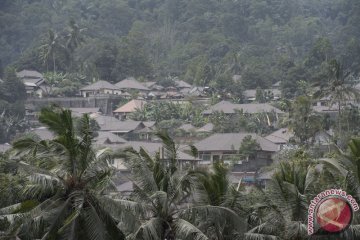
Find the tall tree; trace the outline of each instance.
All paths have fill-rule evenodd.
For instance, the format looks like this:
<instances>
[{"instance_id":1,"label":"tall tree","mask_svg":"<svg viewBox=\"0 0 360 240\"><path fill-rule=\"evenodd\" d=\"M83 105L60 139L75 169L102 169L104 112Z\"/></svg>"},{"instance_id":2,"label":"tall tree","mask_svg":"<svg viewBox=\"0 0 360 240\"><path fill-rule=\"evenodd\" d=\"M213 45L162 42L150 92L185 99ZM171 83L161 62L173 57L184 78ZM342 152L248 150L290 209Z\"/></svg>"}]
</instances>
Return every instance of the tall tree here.
<instances>
[{"instance_id":1,"label":"tall tree","mask_svg":"<svg viewBox=\"0 0 360 240\"><path fill-rule=\"evenodd\" d=\"M48 70L48 63L52 61L53 68L53 72L56 72L56 62L58 55L63 54L64 54L65 50L65 46L61 43L61 39L59 35L54 31L50 29L48 32L48 35L46 39L44 39L44 44L40 46L41 57Z\"/></svg>"},{"instance_id":2,"label":"tall tree","mask_svg":"<svg viewBox=\"0 0 360 240\"><path fill-rule=\"evenodd\" d=\"M119 220L114 218L111 214L104 209L104 202L112 201L107 193L111 186L111 178L113 171L109 166L110 156L105 148L96 152L92 147L92 132L88 115L83 115L77 131L70 111L57 108L45 108L40 112L39 121L48 127L55 135L55 140L38 140L31 138L20 139L13 144L17 156L21 157L28 156L28 163L18 162L19 171L25 171L29 176L29 183L26 187L24 193L28 201L5 208L0 210L1 215L10 222L18 234L21 239L125 239L124 235L118 227Z\"/></svg>"},{"instance_id":3,"label":"tall tree","mask_svg":"<svg viewBox=\"0 0 360 240\"><path fill-rule=\"evenodd\" d=\"M211 206L207 204L201 204L194 202L196 182L192 174L186 171L182 171L179 167L177 148L172 139L165 133L159 133L158 136L163 140L163 149L152 158L142 147L139 152L132 150L128 151L126 156L129 167L133 174L133 179L134 193L132 197L137 203L140 211L138 223L131 226L130 232L133 239L160 239L164 240L187 239L196 239L200 240L209 238L197 227L196 223L202 223L206 218L214 220L214 224L219 224L229 218L237 218L236 214L232 211L223 207Z\"/></svg>"},{"instance_id":4,"label":"tall tree","mask_svg":"<svg viewBox=\"0 0 360 240\"><path fill-rule=\"evenodd\" d=\"M330 106L328 107L336 106L338 111L338 126L339 135L341 136L342 129L341 122L341 112L343 107L346 102L350 100L355 101L359 101L360 94L357 89L354 88L354 83L351 78L351 72L346 72L341 64L336 60L334 59L329 62L328 67L328 79L324 82L322 81L316 84L320 86L320 90L314 94L315 98L329 98L330 102Z\"/></svg>"}]
</instances>

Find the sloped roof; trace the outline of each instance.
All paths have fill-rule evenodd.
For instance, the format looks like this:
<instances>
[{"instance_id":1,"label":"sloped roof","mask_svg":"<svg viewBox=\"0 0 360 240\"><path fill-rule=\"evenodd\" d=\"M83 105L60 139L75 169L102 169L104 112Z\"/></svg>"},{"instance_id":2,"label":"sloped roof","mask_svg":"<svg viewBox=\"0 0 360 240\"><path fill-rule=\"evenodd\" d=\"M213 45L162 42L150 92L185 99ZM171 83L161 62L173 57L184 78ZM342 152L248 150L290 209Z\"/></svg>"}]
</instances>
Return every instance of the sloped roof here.
<instances>
[{"instance_id":1,"label":"sloped roof","mask_svg":"<svg viewBox=\"0 0 360 240\"><path fill-rule=\"evenodd\" d=\"M279 81L275 83L271 86L276 87L280 87L281 83L281 81Z\"/></svg>"},{"instance_id":2,"label":"sloped roof","mask_svg":"<svg viewBox=\"0 0 360 240\"><path fill-rule=\"evenodd\" d=\"M290 130L286 128L282 128L278 130L265 137L268 140L276 144L285 144L289 142L290 138L291 138L295 135L293 133L289 131Z\"/></svg>"},{"instance_id":3,"label":"sloped roof","mask_svg":"<svg viewBox=\"0 0 360 240\"><path fill-rule=\"evenodd\" d=\"M270 141L262 137L255 134L247 133L224 133L220 134L215 134L208 137L193 145L200 151L233 151L239 149L243 140L246 136L251 135L253 139L256 139L260 146L263 151L267 151L274 152L278 151L278 146Z\"/></svg>"},{"instance_id":4,"label":"sloped roof","mask_svg":"<svg viewBox=\"0 0 360 240\"><path fill-rule=\"evenodd\" d=\"M106 81L101 80L80 89L82 91L89 91L96 90L107 89L114 90L118 90L120 89L116 86Z\"/></svg>"},{"instance_id":5,"label":"sloped roof","mask_svg":"<svg viewBox=\"0 0 360 240\"><path fill-rule=\"evenodd\" d=\"M26 85L25 86L37 87L44 83L45 82L44 79L40 78L22 78L22 82Z\"/></svg>"},{"instance_id":6,"label":"sloped roof","mask_svg":"<svg viewBox=\"0 0 360 240\"><path fill-rule=\"evenodd\" d=\"M147 82L149 81L145 82L143 82L142 85L144 85L146 87L150 88L155 85L156 85L156 82L151 81Z\"/></svg>"},{"instance_id":7,"label":"sloped roof","mask_svg":"<svg viewBox=\"0 0 360 240\"><path fill-rule=\"evenodd\" d=\"M152 156L154 156L156 152L159 152L163 146L162 143L154 142L150 142L132 141L128 141L128 142L122 145L121 144L121 148L132 147L134 150L139 151L141 146L144 150L145 150ZM200 159L194 157L188 154L181 151L178 151L178 159L181 160L192 160L199 161Z\"/></svg>"},{"instance_id":8,"label":"sloped roof","mask_svg":"<svg viewBox=\"0 0 360 240\"><path fill-rule=\"evenodd\" d=\"M234 108L235 110L235 107L233 103L226 101L222 101L214 105L210 106L210 108L209 109L204 111L203 114L210 114L216 111L220 112L229 113L235 113Z\"/></svg>"},{"instance_id":9,"label":"sloped roof","mask_svg":"<svg viewBox=\"0 0 360 240\"><path fill-rule=\"evenodd\" d=\"M191 87L193 86L188 83L182 80L175 80L175 83L176 87L181 88L193 88Z\"/></svg>"},{"instance_id":10,"label":"sloped roof","mask_svg":"<svg viewBox=\"0 0 360 240\"><path fill-rule=\"evenodd\" d=\"M235 113L235 110L241 110L245 113L254 114L252 113L270 112L275 111L273 112L280 113L285 113L279 109L274 107L267 103L263 103L243 104L234 104L230 102L226 101L222 101L210 107L209 109L204 111L203 114L210 114L216 111L221 112L225 112L223 113L230 114Z\"/></svg>"},{"instance_id":11,"label":"sloped roof","mask_svg":"<svg viewBox=\"0 0 360 240\"><path fill-rule=\"evenodd\" d=\"M134 99L123 105L114 111L112 112L117 113L128 113L135 112L137 108L138 109L142 109L143 107L146 103L146 101L140 100L136 100Z\"/></svg>"},{"instance_id":12,"label":"sloped roof","mask_svg":"<svg viewBox=\"0 0 360 240\"><path fill-rule=\"evenodd\" d=\"M136 80L135 78L131 77L129 78L127 78L115 84L119 89L131 89L144 90L148 91L151 90Z\"/></svg>"},{"instance_id":13,"label":"sloped roof","mask_svg":"<svg viewBox=\"0 0 360 240\"><path fill-rule=\"evenodd\" d=\"M181 125L178 129L179 129L183 130L187 132L192 130L196 130L196 126L195 128L192 124L185 124Z\"/></svg>"},{"instance_id":14,"label":"sloped roof","mask_svg":"<svg viewBox=\"0 0 360 240\"><path fill-rule=\"evenodd\" d=\"M243 93L246 98L256 98L256 89L248 89L250 90L245 90ZM278 89L263 89L263 91L267 92L271 92L274 96L274 97L278 97L281 96L281 91Z\"/></svg>"},{"instance_id":15,"label":"sloped roof","mask_svg":"<svg viewBox=\"0 0 360 240\"><path fill-rule=\"evenodd\" d=\"M41 128L37 128L30 131L29 133L31 133L35 134L40 137L41 140L51 140L55 138L55 135L50 131L46 128L44 127L39 127Z\"/></svg>"},{"instance_id":16,"label":"sloped roof","mask_svg":"<svg viewBox=\"0 0 360 240\"><path fill-rule=\"evenodd\" d=\"M143 121L143 124L147 127L154 127L156 123L155 121Z\"/></svg>"},{"instance_id":17,"label":"sloped roof","mask_svg":"<svg viewBox=\"0 0 360 240\"><path fill-rule=\"evenodd\" d=\"M198 131L195 132L212 132L214 127L215 126L211 123L208 123L202 127L196 130Z\"/></svg>"},{"instance_id":18,"label":"sloped roof","mask_svg":"<svg viewBox=\"0 0 360 240\"><path fill-rule=\"evenodd\" d=\"M98 131L98 136L94 139L97 144L101 144L118 143L124 143L128 142L124 139L110 132Z\"/></svg>"},{"instance_id":19,"label":"sloped roof","mask_svg":"<svg viewBox=\"0 0 360 240\"><path fill-rule=\"evenodd\" d=\"M95 116L94 118L97 122L99 124L101 132L102 131L107 131L121 133L125 133L130 132L139 128L141 128L145 127L144 124L140 121L121 121L115 118L115 117L99 115L100 116Z\"/></svg>"},{"instance_id":20,"label":"sloped roof","mask_svg":"<svg viewBox=\"0 0 360 240\"><path fill-rule=\"evenodd\" d=\"M16 73L17 77L22 78L32 78L39 79L37 78L43 79L43 75L40 73L36 71L32 70L23 70L21 71Z\"/></svg>"},{"instance_id":21,"label":"sloped roof","mask_svg":"<svg viewBox=\"0 0 360 240\"><path fill-rule=\"evenodd\" d=\"M100 112L100 108L70 108L68 109L72 111L72 115L77 116L83 116L81 115L86 114L99 113Z\"/></svg>"},{"instance_id":22,"label":"sloped roof","mask_svg":"<svg viewBox=\"0 0 360 240\"><path fill-rule=\"evenodd\" d=\"M9 144L0 144L0 153L5 152L10 149L11 149L12 146Z\"/></svg>"}]
</instances>

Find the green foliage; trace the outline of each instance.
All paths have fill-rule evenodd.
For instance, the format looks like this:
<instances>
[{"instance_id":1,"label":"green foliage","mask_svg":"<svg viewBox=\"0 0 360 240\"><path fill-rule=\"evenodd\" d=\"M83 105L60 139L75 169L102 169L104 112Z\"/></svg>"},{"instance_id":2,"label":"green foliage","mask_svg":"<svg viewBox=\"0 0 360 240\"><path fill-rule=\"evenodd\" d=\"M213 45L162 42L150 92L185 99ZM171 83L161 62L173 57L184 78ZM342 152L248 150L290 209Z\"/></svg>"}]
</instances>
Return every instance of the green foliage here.
<instances>
[{"instance_id":1,"label":"green foliage","mask_svg":"<svg viewBox=\"0 0 360 240\"><path fill-rule=\"evenodd\" d=\"M28 201L2 209L0 212L8 221L15 230L18 236L23 239L45 238L56 239L105 239L125 239L124 235L117 226L118 220L105 210L103 201L113 201L105 194L112 186L111 177L113 172L109 164L110 157L106 148L95 152L92 147L93 133L88 115L83 115L76 126L69 110L54 107L42 109L38 120L47 127L55 134L55 139L46 141L29 138L20 139L13 143L15 157L30 158L34 161L22 162L15 162L20 171L25 171L29 180L20 196L33 201Z\"/></svg>"},{"instance_id":2,"label":"green foliage","mask_svg":"<svg viewBox=\"0 0 360 240\"><path fill-rule=\"evenodd\" d=\"M312 108L312 100L305 96L301 96L297 98L293 104L292 109L290 113L290 126L294 133L295 137L297 137L300 143L305 144L311 142L312 138L322 129L322 116L315 113Z\"/></svg>"},{"instance_id":3,"label":"green foliage","mask_svg":"<svg viewBox=\"0 0 360 240\"><path fill-rule=\"evenodd\" d=\"M215 112L210 116L209 121L214 124L214 131L222 133L235 132L248 132L252 133L265 134L269 133L275 129L274 123L277 121L277 114L273 112L268 113L248 114L241 111L236 111L236 113L230 116L225 114L221 112Z\"/></svg>"},{"instance_id":4,"label":"green foliage","mask_svg":"<svg viewBox=\"0 0 360 240\"><path fill-rule=\"evenodd\" d=\"M241 75L242 79L235 88L268 88L272 83L282 80L284 96L289 97L296 95L296 85L299 80L312 81L321 75L320 66L332 57L340 57L355 74L359 73L359 42L358 15L359 7L356 0L322 0L315 4L311 1L285 1L281 0L261 1L242 0L238 1L157 1L153 0L127 1L123 0L59 1L46 1L42 0L23 3L6 1L0 11L1 22L0 41L1 60L4 66L15 62L19 69L30 68L45 72L50 70L55 71L78 72L85 75L91 80L100 78L114 82L131 75L137 77L165 77L169 75L183 77L189 82L203 86L211 84L237 95L238 90L232 91L233 84L227 76ZM279 69L280 59L286 59L293 64Z\"/></svg>"},{"instance_id":5,"label":"green foliage","mask_svg":"<svg viewBox=\"0 0 360 240\"><path fill-rule=\"evenodd\" d=\"M195 126L199 127L205 124L206 120L201 113L204 109L204 107L189 103L179 104L179 103L160 101L147 103L142 109L138 109L129 117L134 120L145 121L155 121L159 123L163 121L178 123L174 125L169 126L169 128L173 127L177 127L181 125L181 121L190 122Z\"/></svg>"},{"instance_id":6,"label":"green foliage","mask_svg":"<svg viewBox=\"0 0 360 240\"><path fill-rule=\"evenodd\" d=\"M241 143L239 150L239 153L242 157L247 159L256 157L255 156L257 151L261 149L260 145L255 138L254 140L251 135L247 135L249 136L245 136Z\"/></svg>"},{"instance_id":7,"label":"green foliage","mask_svg":"<svg viewBox=\"0 0 360 240\"><path fill-rule=\"evenodd\" d=\"M15 69L11 68L7 68L2 82L0 82L0 139L0 143L5 143L10 141L17 133L25 130L28 126L24 119L25 112L24 101L26 97L26 92L24 84L17 78L16 74Z\"/></svg>"}]
</instances>

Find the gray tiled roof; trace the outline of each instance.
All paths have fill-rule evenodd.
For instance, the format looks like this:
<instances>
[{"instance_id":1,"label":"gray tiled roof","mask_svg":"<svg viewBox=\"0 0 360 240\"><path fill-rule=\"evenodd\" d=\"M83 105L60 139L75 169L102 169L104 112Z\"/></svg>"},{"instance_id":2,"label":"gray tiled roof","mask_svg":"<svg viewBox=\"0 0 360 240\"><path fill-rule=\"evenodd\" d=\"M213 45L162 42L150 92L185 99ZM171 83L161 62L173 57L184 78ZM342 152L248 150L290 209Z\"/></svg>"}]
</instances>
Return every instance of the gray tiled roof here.
<instances>
[{"instance_id":1,"label":"gray tiled roof","mask_svg":"<svg viewBox=\"0 0 360 240\"><path fill-rule=\"evenodd\" d=\"M187 132L187 131L196 130L196 126L195 128L192 124L185 124L181 125L178 129L179 129L183 130Z\"/></svg>"},{"instance_id":2,"label":"gray tiled roof","mask_svg":"<svg viewBox=\"0 0 360 240\"><path fill-rule=\"evenodd\" d=\"M161 144L163 143L153 142L146 142L134 141L130 141L126 143L122 145L121 144L121 148L132 147L134 150L139 151L141 146L144 150L146 150L151 156L155 155L155 153L160 151L163 145ZM194 157L182 151L178 151L178 159L181 160L201 160L199 159Z\"/></svg>"},{"instance_id":3,"label":"gray tiled roof","mask_svg":"<svg viewBox=\"0 0 360 240\"><path fill-rule=\"evenodd\" d=\"M279 113L283 113L283 111L279 110L280 109L274 107L269 104L265 103L253 104L234 104L230 102L226 101L222 101L210 107L209 109L204 111L203 114L210 114L217 111L219 112L223 112L226 114L231 114L235 113L235 110L241 110L245 113L254 114L252 113L270 112L275 111L273 112Z\"/></svg>"},{"instance_id":4,"label":"gray tiled roof","mask_svg":"<svg viewBox=\"0 0 360 240\"><path fill-rule=\"evenodd\" d=\"M239 149L243 140L246 136L251 135L259 143L262 150L265 151L275 152L278 151L278 146L270 141L262 137L255 134L247 133L224 133L220 134L215 134L208 137L193 145L200 151L231 151Z\"/></svg>"},{"instance_id":5,"label":"gray tiled roof","mask_svg":"<svg viewBox=\"0 0 360 240\"><path fill-rule=\"evenodd\" d=\"M188 83L182 80L176 80L175 83L176 87L181 88L192 88L192 86Z\"/></svg>"},{"instance_id":6,"label":"gray tiled roof","mask_svg":"<svg viewBox=\"0 0 360 240\"><path fill-rule=\"evenodd\" d=\"M9 144L0 144L0 153L5 152L10 149L11 149L11 145Z\"/></svg>"},{"instance_id":7,"label":"gray tiled roof","mask_svg":"<svg viewBox=\"0 0 360 240\"><path fill-rule=\"evenodd\" d=\"M293 133L289 131L290 130L286 128L282 128L278 130L265 137L268 140L274 143L279 144L285 144L289 142L290 138L291 138L295 135Z\"/></svg>"},{"instance_id":8,"label":"gray tiled roof","mask_svg":"<svg viewBox=\"0 0 360 240\"><path fill-rule=\"evenodd\" d=\"M102 144L117 143L124 143L128 142L124 139L110 132L98 131L98 136L94 139L97 145L98 144Z\"/></svg>"},{"instance_id":9,"label":"gray tiled roof","mask_svg":"<svg viewBox=\"0 0 360 240\"><path fill-rule=\"evenodd\" d=\"M46 128L45 127L41 127L41 128L34 129L29 132L30 133L31 133L35 134L40 137L41 140L51 140L55 138L55 135L50 131Z\"/></svg>"},{"instance_id":10,"label":"gray tiled roof","mask_svg":"<svg viewBox=\"0 0 360 240\"><path fill-rule=\"evenodd\" d=\"M197 128L197 132L212 132L214 127L215 126L211 123L208 123L202 127L198 129Z\"/></svg>"},{"instance_id":11,"label":"gray tiled roof","mask_svg":"<svg viewBox=\"0 0 360 240\"><path fill-rule=\"evenodd\" d=\"M107 89L114 90L118 90L120 89L116 86L106 81L101 80L80 89L82 91L89 91L96 90Z\"/></svg>"},{"instance_id":12,"label":"gray tiled roof","mask_svg":"<svg viewBox=\"0 0 360 240\"><path fill-rule=\"evenodd\" d=\"M36 71L32 70L23 70L21 71L16 73L17 77L22 78L33 78L38 79L38 78L42 79L43 77L44 76L40 73Z\"/></svg>"},{"instance_id":13,"label":"gray tiled roof","mask_svg":"<svg viewBox=\"0 0 360 240\"><path fill-rule=\"evenodd\" d=\"M146 87L142 84L136 80L137 79L131 77L123 80L115 84L119 89L131 89L144 90L149 91L150 89Z\"/></svg>"},{"instance_id":14,"label":"gray tiled roof","mask_svg":"<svg viewBox=\"0 0 360 240\"><path fill-rule=\"evenodd\" d=\"M99 115L94 117L94 118L97 122L99 124L101 132L102 131L108 131L113 132L126 133L135 130L139 128L145 127L143 123L140 121L121 121L115 118L110 116Z\"/></svg>"}]
</instances>

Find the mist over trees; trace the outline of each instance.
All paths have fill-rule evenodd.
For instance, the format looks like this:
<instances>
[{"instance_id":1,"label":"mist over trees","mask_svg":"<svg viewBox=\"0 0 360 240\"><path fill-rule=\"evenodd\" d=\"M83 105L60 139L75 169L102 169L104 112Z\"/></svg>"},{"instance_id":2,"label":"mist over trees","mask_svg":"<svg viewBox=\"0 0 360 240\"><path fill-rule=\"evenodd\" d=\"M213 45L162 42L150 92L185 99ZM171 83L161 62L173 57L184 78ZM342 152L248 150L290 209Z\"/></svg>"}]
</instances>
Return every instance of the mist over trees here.
<instances>
[{"instance_id":1,"label":"mist over trees","mask_svg":"<svg viewBox=\"0 0 360 240\"><path fill-rule=\"evenodd\" d=\"M227 80L233 85L239 84L228 78L234 74L241 75L241 86L245 88L269 87L273 83L281 80L284 96L293 97L296 93L297 82L301 80L313 82L322 77L330 59L336 58L355 74L359 74L360 58L359 26L360 4L357 0L323 0L319 1L255 0L195 1L173 0L69 0L53 1L49 0L15 1L5 0L0 3L0 47L2 66L11 64L19 69L29 68L41 71L78 72L92 79L100 79L115 82L128 76L152 78L174 75L182 77L188 82L201 86L212 86L222 88Z\"/></svg>"}]
</instances>

